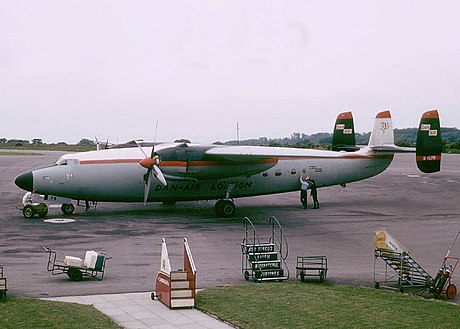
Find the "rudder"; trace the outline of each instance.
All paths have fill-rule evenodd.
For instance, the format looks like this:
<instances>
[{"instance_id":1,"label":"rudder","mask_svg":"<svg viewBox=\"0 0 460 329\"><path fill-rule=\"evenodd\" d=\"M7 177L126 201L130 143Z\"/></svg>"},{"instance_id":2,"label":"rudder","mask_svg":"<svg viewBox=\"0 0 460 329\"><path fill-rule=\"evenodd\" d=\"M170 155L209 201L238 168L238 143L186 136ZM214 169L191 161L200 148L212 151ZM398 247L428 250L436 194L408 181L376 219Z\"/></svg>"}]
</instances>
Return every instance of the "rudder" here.
<instances>
[{"instance_id":1,"label":"rudder","mask_svg":"<svg viewBox=\"0 0 460 329\"><path fill-rule=\"evenodd\" d=\"M431 173L440 171L441 159L441 139L439 115L437 110L432 110L424 113L420 121L416 144L416 160L419 170L426 173Z\"/></svg>"}]
</instances>

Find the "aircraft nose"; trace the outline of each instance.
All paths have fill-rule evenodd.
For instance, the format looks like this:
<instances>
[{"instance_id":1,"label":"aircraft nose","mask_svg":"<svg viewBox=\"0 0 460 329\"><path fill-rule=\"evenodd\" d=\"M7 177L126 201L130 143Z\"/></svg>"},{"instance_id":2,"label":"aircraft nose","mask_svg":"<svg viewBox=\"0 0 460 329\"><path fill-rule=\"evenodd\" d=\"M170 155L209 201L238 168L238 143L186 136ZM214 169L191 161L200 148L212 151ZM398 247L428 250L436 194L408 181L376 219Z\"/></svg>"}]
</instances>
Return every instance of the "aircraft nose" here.
<instances>
[{"instance_id":1,"label":"aircraft nose","mask_svg":"<svg viewBox=\"0 0 460 329\"><path fill-rule=\"evenodd\" d=\"M15 182L15 184L19 187L24 190L31 191L33 190L33 176L32 171L27 172L23 173L16 177Z\"/></svg>"}]
</instances>

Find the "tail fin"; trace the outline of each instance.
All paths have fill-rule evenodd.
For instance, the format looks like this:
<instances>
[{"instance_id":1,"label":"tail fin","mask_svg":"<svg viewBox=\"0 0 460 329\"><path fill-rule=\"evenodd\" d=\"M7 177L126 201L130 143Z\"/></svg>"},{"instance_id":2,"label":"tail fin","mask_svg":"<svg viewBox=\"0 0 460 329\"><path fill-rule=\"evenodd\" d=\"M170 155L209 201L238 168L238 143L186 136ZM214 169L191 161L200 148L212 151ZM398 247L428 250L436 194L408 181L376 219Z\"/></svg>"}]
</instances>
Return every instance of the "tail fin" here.
<instances>
[{"instance_id":1,"label":"tail fin","mask_svg":"<svg viewBox=\"0 0 460 329\"><path fill-rule=\"evenodd\" d=\"M390 111L386 110L377 114L375 118L373 130L372 130L369 142L369 147L377 147L387 145L394 145L394 139L393 126Z\"/></svg>"},{"instance_id":2,"label":"tail fin","mask_svg":"<svg viewBox=\"0 0 460 329\"><path fill-rule=\"evenodd\" d=\"M343 112L338 115L335 123L332 140L332 151L340 151L342 150L347 151L354 151L360 149L355 145L356 143L354 125L352 113L350 112Z\"/></svg>"},{"instance_id":3,"label":"tail fin","mask_svg":"<svg viewBox=\"0 0 460 329\"><path fill-rule=\"evenodd\" d=\"M416 149L416 159L419 170L426 173L430 173L440 171L441 159L441 139L439 115L437 110L432 110L424 113L422 116L417 136Z\"/></svg>"}]
</instances>

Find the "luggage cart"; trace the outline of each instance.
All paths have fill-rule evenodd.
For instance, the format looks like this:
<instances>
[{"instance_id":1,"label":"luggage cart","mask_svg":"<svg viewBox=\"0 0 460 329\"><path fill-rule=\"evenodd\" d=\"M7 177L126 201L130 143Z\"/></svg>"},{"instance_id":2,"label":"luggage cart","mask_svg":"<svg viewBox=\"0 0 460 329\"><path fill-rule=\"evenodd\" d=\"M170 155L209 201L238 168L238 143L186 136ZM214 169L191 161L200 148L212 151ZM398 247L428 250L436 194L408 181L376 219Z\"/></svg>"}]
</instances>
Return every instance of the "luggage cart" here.
<instances>
[{"instance_id":1,"label":"luggage cart","mask_svg":"<svg viewBox=\"0 0 460 329\"><path fill-rule=\"evenodd\" d=\"M63 261L56 259L56 252L50 249L51 248L43 247L49 254L48 260L47 269L50 272L54 275L65 274L69 277L71 281L81 281L84 276L91 277L99 281L103 280L105 269L105 264L107 260L113 258L103 253L98 253L96 262L94 267L88 267L84 266L82 262L76 262L72 263L72 261L77 259L81 261L81 259L74 257L66 256L66 259Z\"/></svg>"},{"instance_id":2,"label":"luggage cart","mask_svg":"<svg viewBox=\"0 0 460 329\"><path fill-rule=\"evenodd\" d=\"M319 281L322 282L326 279L328 267L327 269L327 256L297 256L296 277L300 277L302 283L306 277L319 277Z\"/></svg>"}]
</instances>

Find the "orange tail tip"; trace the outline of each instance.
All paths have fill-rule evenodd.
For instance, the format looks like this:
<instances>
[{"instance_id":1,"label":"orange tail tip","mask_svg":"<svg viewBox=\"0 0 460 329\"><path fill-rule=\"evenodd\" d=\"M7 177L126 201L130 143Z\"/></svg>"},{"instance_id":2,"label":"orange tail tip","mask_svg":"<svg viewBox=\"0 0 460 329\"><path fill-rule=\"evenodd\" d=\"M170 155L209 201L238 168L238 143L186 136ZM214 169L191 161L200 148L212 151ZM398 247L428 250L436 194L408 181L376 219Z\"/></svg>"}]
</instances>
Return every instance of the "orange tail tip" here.
<instances>
[{"instance_id":1,"label":"orange tail tip","mask_svg":"<svg viewBox=\"0 0 460 329\"><path fill-rule=\"evenodd\" d=\"M338 119L353 119L352 112L350 111L346 112L344 112L339 114L337 118Z\"/></svg>"},{"instance_id":2,"label":"orange tail tip","mask_svg":"<svg viewBox=\"0 0 460 329\"><path fill-rule=\"evenodd\" d=\"M391 118L391 115L390 110L384 110L386 111L379 112L376 116L376 117L374 118L379 119Z\"/></svg>"},{"instance_id":3,"label":"orange tail tip","mask_svg":"<svg viewBox=\"0 0 460 329\"><path fill-rule=\"evenodd\" d=\"M427 118L435 119L439 119L439 114L437 110L435 109L425 112L422 116L422 119L429 119Z\"/></svg>"}]
</instances>

